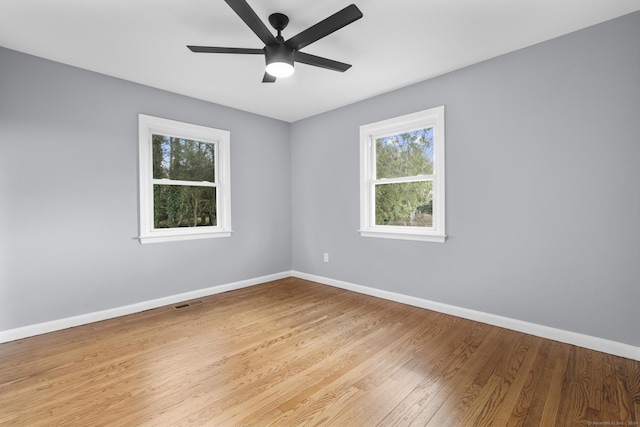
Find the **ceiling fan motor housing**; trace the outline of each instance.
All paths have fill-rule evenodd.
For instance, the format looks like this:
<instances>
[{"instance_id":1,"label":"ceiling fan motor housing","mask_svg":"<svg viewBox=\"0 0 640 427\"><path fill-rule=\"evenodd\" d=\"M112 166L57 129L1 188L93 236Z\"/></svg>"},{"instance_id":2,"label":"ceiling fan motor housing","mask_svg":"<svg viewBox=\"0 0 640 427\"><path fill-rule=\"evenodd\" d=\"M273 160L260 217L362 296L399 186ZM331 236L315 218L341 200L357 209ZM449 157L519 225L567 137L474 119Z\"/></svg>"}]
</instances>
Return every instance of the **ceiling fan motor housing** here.
<instances>
[{"instance_id":1,"label":"ceiling fan motor housing","mask_svg":"<svg viewBox=\"0 0 640 427\"><path fill-rule=\"evenodd\" d=\"M265 60L267 68L267 72L269 72L270 64L281 63L289 64L292 70L294 66L294 51L291 47L286 44L281 42L282 43L272 43L267 45L263 48L265 55Z\"/></svg>"}]
</instances>

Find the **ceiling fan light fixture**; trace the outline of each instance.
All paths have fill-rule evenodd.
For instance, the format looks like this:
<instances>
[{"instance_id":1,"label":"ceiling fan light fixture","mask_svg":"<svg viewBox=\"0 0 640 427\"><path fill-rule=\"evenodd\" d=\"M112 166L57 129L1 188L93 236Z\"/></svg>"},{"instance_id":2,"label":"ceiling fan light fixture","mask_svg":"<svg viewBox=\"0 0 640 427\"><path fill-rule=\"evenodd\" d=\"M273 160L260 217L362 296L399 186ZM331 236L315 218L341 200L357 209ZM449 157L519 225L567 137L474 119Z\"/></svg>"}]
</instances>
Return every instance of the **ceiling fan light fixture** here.
<instances>
[{"instance_id":1,"label":"ceiling fan light fixture","mask_svg":"<svg viewBox=\"0 0 640 427\"><path fill-rule=\"evenodd\" d=\"M294 58L293 49L284 44L271 44L264 47L265 52L266 66L265 71L270 75L277 78L282 78L290 76L294 73Z\"/></svg>"},{"instance_id":2,"label":"ceiling fan light fixture","mask_svg":"<svg viewBox=\"0 0 640 427\"><path fill-rule=\"evenodd\" d=\"M288 77L292 75L295 71L293 65L286 62L272 62L266 66L266 72L274 77L281 78Z\"/></svg>"}]
</instances>

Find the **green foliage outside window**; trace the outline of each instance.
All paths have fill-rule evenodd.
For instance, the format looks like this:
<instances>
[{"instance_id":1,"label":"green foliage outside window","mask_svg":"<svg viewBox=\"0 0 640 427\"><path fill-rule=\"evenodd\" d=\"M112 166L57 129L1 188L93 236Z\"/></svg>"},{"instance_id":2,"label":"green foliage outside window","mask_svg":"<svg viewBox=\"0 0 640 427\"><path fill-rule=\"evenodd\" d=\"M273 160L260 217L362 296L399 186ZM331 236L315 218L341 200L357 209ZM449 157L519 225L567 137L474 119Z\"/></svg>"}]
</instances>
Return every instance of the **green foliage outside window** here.
<instances>
[{"instance_id":1,"label":"green foliage outside window","mask_svg":"<svg viewBox=\"0 0 640 427\"><path fill-rule=\"evenodd\" d=\"M216 188L208 187L158 185L154 185L154 228L161 228L189 227L206 226L216 226Z\"/></svg>"},{"instance_id":2,"label":"green foliage outside window","mask_svg":"<svg viewBox=\"0 0 640 427\"><path fill-rule=\"evenodd\" d=\"M153 187L154 203L154 228L196 227L201 226L216 226L216 205L215 168L215 145L211 143L153 134L152 142L153 178L157 180L164 179L169 181L161 183L155 182ZM176 185L170 181L188 181L205 185L192 185L182 184Z\"/></svg>"},{"instance_id":3,"label":"green foliage outside window","mask_svg":"<svg viewBox=\"0 0 640 427\"><path fill-rule=\"evenodd\" d=\"M412 178L421 180L409 182L378 183L375 187L375 225L413 226L418 227L431 227L433 223L432 218L433 200L433 182L429 179L420 179L421 176L433 174L433 128L427 128L376 139L376 179Z\"/></svg>"}]
</instances>

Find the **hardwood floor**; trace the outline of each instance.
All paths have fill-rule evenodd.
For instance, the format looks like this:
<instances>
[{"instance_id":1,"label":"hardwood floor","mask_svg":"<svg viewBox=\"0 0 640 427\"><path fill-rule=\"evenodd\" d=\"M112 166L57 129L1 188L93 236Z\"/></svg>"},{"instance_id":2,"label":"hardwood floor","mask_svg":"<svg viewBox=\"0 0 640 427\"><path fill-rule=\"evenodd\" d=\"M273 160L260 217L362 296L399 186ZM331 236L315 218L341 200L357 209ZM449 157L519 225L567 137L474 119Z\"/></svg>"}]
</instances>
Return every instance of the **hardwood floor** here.
<instances>
[{"instance_id":1,"label":"hardwood floor","mask_svg":"<svg viewBox=\"0 0 640 427\"><path fill-rule=\"evenodd\" d=\"M290 278L212 296L183 309L167 307L0 345L0 425L39 426L154 426L317 425L340 426L510 426L638 425L640 417L640 362L618 357L294 278Z\"/></svg>"}]
</instances>

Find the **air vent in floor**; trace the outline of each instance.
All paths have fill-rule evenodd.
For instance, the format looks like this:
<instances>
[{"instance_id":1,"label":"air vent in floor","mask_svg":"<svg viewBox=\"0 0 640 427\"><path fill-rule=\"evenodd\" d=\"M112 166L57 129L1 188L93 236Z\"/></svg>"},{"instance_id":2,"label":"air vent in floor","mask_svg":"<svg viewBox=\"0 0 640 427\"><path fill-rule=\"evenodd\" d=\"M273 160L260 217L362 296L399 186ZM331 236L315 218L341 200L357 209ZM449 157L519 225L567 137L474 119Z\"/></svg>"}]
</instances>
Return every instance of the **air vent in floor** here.
<instances>
[{"instance_id":1,"label":"air vent in floor","mask_svg":"<svg viewBox=\"0 0 640 427\"><path fill-rule=\"evenodd\" d=\"M174 306L174 309L183 309L192 306L202 304L205 302L201 300L196 300L198 301L187 302L189 303L184 303Z\"/></svg>"}]
</instances>

